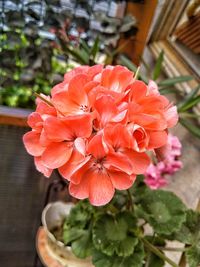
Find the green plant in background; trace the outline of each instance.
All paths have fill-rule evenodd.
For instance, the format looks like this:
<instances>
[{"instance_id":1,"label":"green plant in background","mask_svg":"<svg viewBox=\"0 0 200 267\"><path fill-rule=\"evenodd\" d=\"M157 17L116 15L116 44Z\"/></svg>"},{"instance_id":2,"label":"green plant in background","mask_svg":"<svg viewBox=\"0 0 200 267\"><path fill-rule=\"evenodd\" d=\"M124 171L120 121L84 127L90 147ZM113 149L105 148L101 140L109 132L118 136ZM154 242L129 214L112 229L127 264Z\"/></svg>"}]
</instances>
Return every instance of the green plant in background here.
<instances>
[{"instance_id":1,"label":"green plant in background","mask_svg":"<svg viewBox=\"0 0 200 267\"><path fill-rule=\"evenodd\" d=\"M188 263L190 267L197 267L200 263L200 237L199 233L200 217L199 213L188 209L176 195L171 192L160 190L150 190L144 185L142 175L129 191L118 191L111 203L101 207L94 207L90 205L88 201L81 201L77 204L72 209L68 217L64 219L62 234L59 238L67 246L71 246L73 253L79 258L92 257L92 261L95 267L111 267L116 266L127 267L162 267L167 263L174 267L178 267L178 265L165 255L164 251L174 251L185 254ZM177 240L186 246L168 247L166 241L169 240Z\"/></svg>"},{"instance_id":2,"label":"green plant in background","mask_svg":"<svg viewBox=\"0 0 200 267\"><path fill-rule=\"evenodd\" d=\"M33 108L35 105L35 101L33 95L34 92L48 94L53 85L61 81L62 81L63 74L70 70L72 66L66 64L64 59L59 59L60 55L60 51L52 46L52 41L39 37L37 33L32 34L34 35L26 34L17 28L15 31L8 31L3 33L0 37L1 47L0 52L1 58L0 73L1 77L0 82L0 105L7 105L12 107Z\"/></svg>"},{"instance_id":3,"label":"green plant in background","mask_svg":"<svg viewBox=\"0 0 200 267\"><path fill-rule=\"evenodd\" d=\"M200 128L196 125L198 124L197 119L200 117L192 109L200 103L200 95L198 94L200 87L200 85L195 88L191 89L191 93L187 94L176 89L176 84L177 84L189 81L194 78L191 76L179 76L171 78L163 79L160 78L162 70L162 66L164 58L164 53L162 50L155 64L154 68L150 71L148 64L142 59L143 64L147 71L148 77L142 74L138 77L146 83L148 83L150 79L156 81L158 85L159 91L162 94L176 94L177 98L177 102L178 110L180 118L179 120L181 124L193 134L200 138ZM121 64L126 66L132 71L136 72L137 66L133 64L133 62L123 55L119 55L118 60Z\"/></svg>"}]
</instances>

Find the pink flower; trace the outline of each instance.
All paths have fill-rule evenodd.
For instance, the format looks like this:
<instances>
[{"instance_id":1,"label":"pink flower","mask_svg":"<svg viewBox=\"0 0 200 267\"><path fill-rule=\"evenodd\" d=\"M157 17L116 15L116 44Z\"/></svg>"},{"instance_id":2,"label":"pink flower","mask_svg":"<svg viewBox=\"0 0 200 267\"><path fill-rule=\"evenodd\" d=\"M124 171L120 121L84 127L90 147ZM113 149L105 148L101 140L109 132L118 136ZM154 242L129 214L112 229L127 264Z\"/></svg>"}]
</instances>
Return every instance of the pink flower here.
<instances>
[{"instance_id":1,"label":"pink flower","mask_svg":"<svg viewBox=\"0 0 200 267\"><path fill-rule=\"evenodd\" d=\"M145 173L145 183L152 189L157 189L164 186L168 183L167 176L172 175L176 172L181 169L183 165L179 158L181 154L181 144L179 140L176 136L169 134L168 137L167 144L162 147L158 149L156 149L156 153L158 160L159 160L157 164L151 164L148 168Z\"/></svg>"},{"instance_id":2,"label":"pink flower","mask_svg":"<svg viewBox=\"0 0 200 267\"><path fill-rule=\"evenodd\" d=\"M148 168L145 174L145 178L144 181L148 187L150 187L152 189L158 189L167 185L168 182L164 176L162 176L162 171L160 170L161 166L155 165L151 163Z\"/></svg>"},{"instance_id":3,"label":"pink flower","mask_svg":"<svg viewBox=\"0 0 200 267\"><path fill-rule=\"evenodd\" d=\"M172 158L172 159L181 155L181 152L182 146L178 138L178 137L171 135L173 134L168 134L167 142L166 145L163 146L155 150L157 158L160 160L164 160Z\"/></svg>"}]
</instances>

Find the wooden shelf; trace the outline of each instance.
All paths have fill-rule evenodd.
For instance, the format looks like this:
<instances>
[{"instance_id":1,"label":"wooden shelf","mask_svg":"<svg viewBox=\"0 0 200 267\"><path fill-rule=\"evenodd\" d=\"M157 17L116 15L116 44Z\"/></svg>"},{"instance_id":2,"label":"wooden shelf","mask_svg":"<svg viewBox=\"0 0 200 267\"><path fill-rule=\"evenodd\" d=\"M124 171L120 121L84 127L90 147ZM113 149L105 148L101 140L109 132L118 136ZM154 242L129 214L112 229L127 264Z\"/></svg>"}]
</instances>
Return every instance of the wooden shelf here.
<instances>
[{"instance_id":1,"label":"wooden shelf","mask_svg":"<svg viewBox=\"0 0 200 267\"><path fill-rule=\"evenodd\" d=\"M18 108L13 108L4 106L0 106L0 124L9 125L14 125L24 127L28 126L27 122L27 118L28 116L32 111L30 110Z\"/></svg>"}]
</instances>

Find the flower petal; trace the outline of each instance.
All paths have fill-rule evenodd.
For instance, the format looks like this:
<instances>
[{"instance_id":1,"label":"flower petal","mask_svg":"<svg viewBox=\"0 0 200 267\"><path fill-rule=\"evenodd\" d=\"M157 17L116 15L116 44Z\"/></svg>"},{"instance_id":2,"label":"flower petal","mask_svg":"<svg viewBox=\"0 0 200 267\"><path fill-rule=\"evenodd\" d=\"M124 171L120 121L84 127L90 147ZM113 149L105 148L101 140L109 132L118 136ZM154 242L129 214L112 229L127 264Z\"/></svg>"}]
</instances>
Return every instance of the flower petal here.
<instances>
[{"instance_id":1,"label":"flower petal","mask_svg":"<svg viewBox=\"0 0 200 267\"><path fill-rule=\"evenodd\" d=\"M69 126L66 125L61 119L54 117L50 117L46 119L44 123L44 129L48 139L53 140L51 141L57 142L66 140L70 140L73 138L73 134Z\"/></svg>"},{"instance_id":2,"label":"flower petal","mask_svg":"<svg viewBox=\"0 0 200 267\"><path fill-rule=\"evenodd\" d=\"M165 117L167 121L168 127L169 128L170 128L176 125L178 121L178 116L177 107L175 106L171 106L173 107L168 108L166 112L165 113Z\"/></svg>"},{"instance_id":3,"label":"flower petal","mask_svg":"<svg viewBox=\"0 0 200 267\"><path fill-rule=\"evenodd\" d=\"M36 157L35 156L34 161L36 168L39 172L44 173L42 174L46 177L50 177L52 173L53 169L50 169L46 167L43 163L41 159L41 157Z\"/></svg>"},{"instance_id":4,"label":"flower petal","mask_svg":"<svg viewBox=\"0 0 200 267\"><path fill-rule=\"evenodd\" d=\"M107 204L113 198L114 194L115 191L112 183L109 177L106 173L96 170L97 171L91 171L86 174L87 177L88 175L89 183L89 199L92 205L97 206L101 206Z\"/></svg>"},{"instance_id":5,"label":"flower petal","mask_svg":"<svg viewBox=\"0 0 200 267\"><path fill-rule=\"evenodd\" d=\"M92 123L93 119L92 114L88 113L86 114L79 115L73 116L69 116L69 117L62 120L65 124L71 131L72 134L74 138L79 137L86 138L90 137L90 136L92 132Z\"/></svg>"},{"instance_id":6,"label":"flower petal","mask_svg":"<svg viewBox=\"0 0 200 267\"><path fill-rule=\"evenodd\" d=\"M112 152L114 153L110 153L106 156L106 160L104 164L104 165L107 169L112 170L121 171L127 173L129 175L131 175L133 173L132 166L131 162L130 162L128 157L123 153L117 152Z\"/></svg>"},{"instance_id":7,"label":"flower petal","mask_svg":"<svg viewBox=\"0 0 200 267\"><path fill-rule=\"evenodd\" d=\"M54 169L58 168L65 164L70 158L73 150L72 143L68 142L62 142L58 143L51 143L46 149L42 155L42 160L44 165L49 168Z\"/></svg>"},{"instance_id":8,"label":"flower petal","mask_svg":"<svg viewBox=\"0 0 200 267\"><path fill-rule=\"evenodd\" d=\"M85 157L81 154L75 149L74 149L70 158L68 162L67 160L67 163L60 167L59 170L60 174L66 179L70 181L73 174L74 174L73 180L72 182L76 184L77 183L79 183L82 177L82 174L81 174L83 170L81 168L89 161L90 157ZM80 169L80 173L79 171Z\"/></svg>"},{"instance_id":9,"label":"flower petal","mask_svg":"<svg viewBox=\"0 0 200 267\"><path fill-rule=\"evenodd\" d=\"M112 118L113 117L117 115L118 111L114 100L111 96L104 95L100 97L95 101L94 106L99 115L99 120L102 128L103 127L104 127L106 123L110 121Z\"/></svg>"},{"instance_id":10,"label":"flower petal","mask_svg":"<svg viewBox=\"0 0 200 267\"><path fill-rule=\"evenodd\" d=\"M87 151L88 153L93 155L96 159L100 159L104 157L106 155L105 148L103 144L102 135L98 134L100 135L95 135L89 142Z\"/></svg>"},{"instance_id":11,"label":"flower petal","mask_svg":"<svg viewBox=\"0 0 200 267\"><path fill-rule=\"evenodd\" d=\"M108 173L114 187L115 188L119 190L125 190L131 187L134 182L136 178L136 175L131 175L131 176L123 172L113 171L108 171Z\"/></svg>"},{"instance_id":12,"label":"flower petal","mask_svg":"<svg viewBox=\"0 0 200 267\"><path fill-rule=\"evenodd\" d=\"M70 80L68 88L68 93L71 100L73 102L80 106L81 105L88 105L88 100L86 92L84 91L84 87L88 81L88 79L87 75L83 74L78 74Z\"/></svg>"},{"instance_id":13,"label":"flower petal","mask_svg":"<svg viewBox=\"0 0 200 267\"><path fill-rule=\"evenodd\" d=\"M148 149L152 149L161 147L165 145L167 141L167 132L165 131L150 131L148 132L149 136L149 140Z\"/></svg>"},{"instance_id":14,"label":"flower petal","mask_svg":"<svg viewBox=\"0 0 200 267\"><path fill-rule=\"evenodd\" d=\"M25 134L24 134L23 138L23 142L28 153L33 156L41 156L45 149L45 147L40 144L40 133L38 133L34 131L30 131Z\"/></svg>"},{"instance_id":15,"label":"flower petal","mask_svg":"<svg viewBox=\"0 0 200 267\"><path fill-rule=\"evenodd\" d=\"M43 127L43 121L41 115L37 112L33 112L28 116L28 120L27 122L29 126L33 129L38 132L41 132Z\"/></svg>"},{"instance_id":16,"label":"flower petal","mask_svg":"<svg viewBox=\"0 0 200 267\"><path fill-rule=\"evenodd\" d=\"M79 184L74 184L71 182L70 181L69 187L69 191L70 195L78 199L85 199L89 197L89 181L87 177L83 178Z\"/></svg>"},{"instance_id":17,"label":"flower petal","mask_svg":"<svg viewBox=\"0 0 200 267\"><path fill-rule=\"evenodd\" d=\"M61 92L64 91L66 92L68 88L68 83L65 81L63 81L63 82L56 85L51 89L51 96L57 95L56 94Z\"/></svg>"},{"instance_id":18,"label":"flower petal","mask_svg":"<svg viewBox=\"0 0 200 267\"><path fill-rule=\"evenodd\" d=\"M141 81L137 80L131 85L131 89L129 95L130 101L138 102L139 100L144 98L145 97L147 93L147 89L148 89L145 83Z\"/></svg>"},{"instance_id":19,"label":"flower petal","mask_svg":"<svg viewBox=\"0 0 200 267\"><path fill-rule=\"evenodd\" d=\"M47 115L56 116L57 114L56 109L52 106L49 105L40 99L37 98L37 102L36 100L37 104L36 111L37 112L42 116L43 119L43 115ZM49 101L51 100L49 99L48 99Z\"/></svg>"},{"instance_id":20,"label":"flower petal","mask_svg":"<svg viewBox=\"0 0 200 267\"><path fill-rule=\"evenodd\" d=\"M111 145L116 149L120 148L121 147L125 147L130 148L133 142L132 139L132 137L128 131L126 127L120 124L115 124L117 125L105 127L104 130L104 136L105 142L110 144Z\"/></svg>"},{"instance_id":21,"label":"flower petal","mask_svg":"<svg viewBox=\"0 0 200 267\"><path fill-rule=\"evenodd\" d=\"M52 99L53 104L57 110L63 114L68 115L73 114L80 113L80 106L76 103L73 102L69 96L68 92L62 91L53 96Z\"/></svg>"},{"instance_id":22,"label":"flower petal","mask_svg":"<svg viewBox=\"0 0 200 267\"><path fill-rule=\"evenodd\" d=\"M75 171L74 169L71 173L70 181L74 184L78 184L83 180L81 179L85 179L85 175L88 170L90 169L91 165L90 156L86 157L81 163L76 166Z\"/></svg>"},{"instance_id":23,"label":"flower petal","mask_svg":"<svg viewBox=\"0 0 200 267\"><path fill-rule=\"evenodd\" d=\"M130 161L132 165L132 172L136 174L143 174L146 170L150 163L150 160L146 153L139 153L135 151L128 149L123 153L126 154Z\"/></svg>"},{"instance_id":24,"label":"flower petal","mask_svg":"<svg viewBox=\"0 0 200 267\"><path fill-rule=\"evenodd\" d=\"M84 156L86 152L86 146L85 141L84 139L79 137L80 138L76 138L74 142L74 147L75 145L76 150Z\"/></svg>"}]
</instances>

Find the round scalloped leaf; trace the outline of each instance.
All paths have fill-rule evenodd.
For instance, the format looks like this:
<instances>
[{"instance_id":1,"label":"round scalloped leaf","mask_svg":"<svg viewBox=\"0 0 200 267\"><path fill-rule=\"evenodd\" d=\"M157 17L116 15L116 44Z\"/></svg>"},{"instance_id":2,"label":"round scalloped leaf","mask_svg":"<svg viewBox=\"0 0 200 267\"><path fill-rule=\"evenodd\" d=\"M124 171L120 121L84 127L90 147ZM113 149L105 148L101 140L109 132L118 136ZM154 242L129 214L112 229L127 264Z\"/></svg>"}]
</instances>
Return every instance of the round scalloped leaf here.
<instances>
[{"instance_id":1,"label":"round scalloped leaf","mask_svg":"<svg viewBox=\"0 0 200 267\"><path fill-rule=\"evenodd\" d=\"M193 244L200 243L200 230L199 232L200 226L200 213L192 210L187 210L186 213L186 221L184 222L179 230L169 235L163 235L163 237L169 240L177 240L183 243L192 245Z\"/></svg>"},{"instance_id":2,"label":"round scalloped leaf","mask_svg":"<svg viewBox=\"0 0 200 267\"><path fill-rule=\"evenodd\" d=\"M94 251L92 255L92 261L95 267L138 267L142 267L143 265L143 260L145 255L143 246L141 242L139 242L135 248L133 253L128 257L120 257L116 255L110 256L107 255L97 250Z\"/></svg>"},{"instance_id":3,"label":"round scalloped leaf","mask_svg":"<svg viewBox=\"0 0 200 267\"><path fill-rule=\"evenodd\" d=\"M129 233L129 230L134 228L135 224L135 219L130 213L126 212L122 212L114 216L107 214L103 215L98 219L93 228L93 242L95 247L102 252L109 256L115 255L115 253L119 256L127 257L133 253L134 249L138 242L138 239L132 234Z\"/></svg>"},{"instance_id":4,"label":"round scalloped leaf","mask_svg":"<svg viewBox=\"0 0 200 267\"><path fill-rule=\"evenodd\" d=\"M87 223L91 220L91 217L94 211L93 205L92 207L87 200L83 200L83 201L78 202L71 210L69 215L67 219L67 223L72 227L74 227L78 228L83 229Z\"/></svg>"},{"instance_id":5,"label":"round scalloped leaf","mask_svg":"<svg viewBox=\"0 0 200 267\"><path fill-rule=\"evenodd\" d=\"M91 255L92 246L91 233L89 231L85 230L85 233L78 239L71 243L72 252L79 258L85 258Z\"/></svg>"},{"instance_id":6,"label":"round scalloped leaf","mask_svg":"<svg viewBox=\"0 0 200 267\"><path fill-rule=\"evenodd\" d=\"M186 212L185 214L186 208L182 202L174 193L166 191L160 190L152 191L154 190L148 190L143 196L141 201L141 205L138 207L142 212L139 214L143 214L143 218L152 226L156 233L161 234L170 234L180 229L183 223L186 219Z\"/></svg>"}]
</instances>

